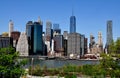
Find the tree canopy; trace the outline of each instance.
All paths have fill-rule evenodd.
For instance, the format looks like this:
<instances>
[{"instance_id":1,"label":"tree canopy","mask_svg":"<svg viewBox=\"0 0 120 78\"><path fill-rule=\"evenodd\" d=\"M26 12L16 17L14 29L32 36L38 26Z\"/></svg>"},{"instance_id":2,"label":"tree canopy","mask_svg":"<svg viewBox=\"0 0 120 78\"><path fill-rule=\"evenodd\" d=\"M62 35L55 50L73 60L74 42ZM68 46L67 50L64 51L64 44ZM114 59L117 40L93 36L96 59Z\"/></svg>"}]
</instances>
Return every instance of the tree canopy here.
<instances>
[{"instance_id":1,"label":"tree canopy","mask_svg":"<svg viewBox=\"0 0 120 78\"><path fill-rule=\"evenodd\" d=\"M0 78L18 78L22 75L24 74L24 71L23 66L27 63L23 60L18 59L19 55L19 52L16 52L14 48L10 47L6 47L8 48L0 48Z\"/></svg>"}]
</instances>

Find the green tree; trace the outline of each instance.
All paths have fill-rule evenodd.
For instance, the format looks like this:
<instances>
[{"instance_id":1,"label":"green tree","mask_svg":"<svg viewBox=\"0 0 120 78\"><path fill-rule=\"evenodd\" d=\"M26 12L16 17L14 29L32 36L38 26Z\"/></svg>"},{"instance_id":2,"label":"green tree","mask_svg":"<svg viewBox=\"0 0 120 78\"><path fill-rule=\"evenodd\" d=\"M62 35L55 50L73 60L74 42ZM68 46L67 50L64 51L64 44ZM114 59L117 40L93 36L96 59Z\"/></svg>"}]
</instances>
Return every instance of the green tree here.
<instances>
[{"instance_id":1,"label":"green tree","mask_svg":"<svg viewBox=\"0 0 120 78\"><path fill-rule=\"evenodd\" d=\"M25 60L22 60L18 59L19 55L19 52L16 52L14 48L10 47L6 48L0 48L0 78L20 78L20 76L24 74L24 70L23 67L26 63Z\"/></svg>"},{"instance_id":2,"label":"green tree","mask_svg":"<svg viewBox=\"0 0 120 78\"><path fill-rule=\"evenodd\" d=\"M102 59L100 61L100 66L103 72L104 71L105 71L105 75L110 75L111 77L115 77L120 76L119 73L120 73L119 69L120 71L120 65L118 64L120 64L119 60L116 59L120 58L120 39L116 40L118 41L113 42L110 44L108 50L109 48L109 54L106 54L102 53L101 55Z\"/></svg>"},{"instance_id":3,"label":"green tree","mask_svg":"<svg viewBox=\"0 0 120 78\"><path fill-rule=\"evenodd\" d=\"M114 43L116 44L115 47L116 53L119 53L120 55L120 39L116 39L118 40Z\"/></svg>"}]
</instances>

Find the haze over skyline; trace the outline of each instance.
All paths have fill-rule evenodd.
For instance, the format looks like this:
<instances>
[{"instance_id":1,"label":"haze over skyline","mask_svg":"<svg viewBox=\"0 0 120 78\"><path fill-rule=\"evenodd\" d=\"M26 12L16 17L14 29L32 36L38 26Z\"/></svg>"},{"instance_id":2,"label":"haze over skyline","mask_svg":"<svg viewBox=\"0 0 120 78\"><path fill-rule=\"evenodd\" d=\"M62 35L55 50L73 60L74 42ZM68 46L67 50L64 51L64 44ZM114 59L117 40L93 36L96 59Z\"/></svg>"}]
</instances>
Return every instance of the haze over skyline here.
<instances>
[{"instance_id":1,"label":"haze over skyline","mask_svg":"<svg viewBox=\"0 0 120 78\"><path fill-rule=\"evenodd\" d=\"M59 23L62 31L69 31L70 23L70 17L72 14L72 7L74 10L74 14L76 17L76 32L80 33L81 34L85 34L85 36L89 39L91 32L95 37L96 42L97 40L98 32L100 31L102 32L104 44L106 43L106 24L108 20L112 20L113 22L113 39L116 40L118 36L119 38L120 36L119 26L120 24L120 9L119 11L120 5L119 6L120 0L1 0L0 3L0 25L0 34L2 34L2 32L8 32L8 25L10 18L14 23L14 30L21 31L21 32L25 31L26 27L26 23L31 20L32 21L37 21L39 15L43 23L43 31L45 31L46 25L46 21L49 20L53 23Z\"/></svg>"}]
</instances>

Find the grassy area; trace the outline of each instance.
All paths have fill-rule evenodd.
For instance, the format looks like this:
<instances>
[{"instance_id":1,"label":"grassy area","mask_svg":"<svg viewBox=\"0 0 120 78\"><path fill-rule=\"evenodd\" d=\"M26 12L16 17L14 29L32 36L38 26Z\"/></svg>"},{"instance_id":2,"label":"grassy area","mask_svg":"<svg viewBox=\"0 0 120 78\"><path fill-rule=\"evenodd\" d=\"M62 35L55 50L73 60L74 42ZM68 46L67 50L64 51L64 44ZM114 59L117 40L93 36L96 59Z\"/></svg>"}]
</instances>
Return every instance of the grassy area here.
<instances>
[{"instance_id":1,"label":"grassy area","mask_svg":"<svg viewBox=\"0 0 120 78\"><path fill-rule=\"evenodd\" d=\"M45 67L47 66L41 67L38 65L36 66L31 68L30 66L29 71L30 76L31 74L37 76L56 76L68 78L74 78L81 77L83 75L87 75L94 78L103 78L108 76L109 77L116 77L116 78L120 77L120 67L115 69L105 69L103 68L99 65L86 65L80 66L70 65L64 66L60 68L52 68L52 69Z\"/></svg>"}]
</instances>

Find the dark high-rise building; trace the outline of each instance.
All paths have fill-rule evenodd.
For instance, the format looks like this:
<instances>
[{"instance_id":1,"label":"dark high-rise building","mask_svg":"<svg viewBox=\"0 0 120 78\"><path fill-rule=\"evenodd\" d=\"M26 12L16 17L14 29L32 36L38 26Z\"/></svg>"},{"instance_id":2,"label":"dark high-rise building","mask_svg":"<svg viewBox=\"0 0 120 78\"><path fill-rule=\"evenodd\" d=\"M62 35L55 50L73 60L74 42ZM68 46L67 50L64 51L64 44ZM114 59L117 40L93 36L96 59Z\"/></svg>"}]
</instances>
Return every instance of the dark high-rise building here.
<instances>
[{"instance_id":1,"label":"dark high-rise building","mask_svg":"<svg viewBox=\"0 0 120 78\"><path fill-rule=\"evenodd\" d=\"M34 25L32 21L28 21L28 23L26 25L26 33L28 41L28 45L29 51L28 50L29 54L30 55L34 55L33 50L33 29Z\"/></svg>"},{"instance_id":2,"label":"dark high-rise building","mask_svg":"<svg viewBox=\"0 0 120 78\"><path fill-rule=\"evenodd\" d=\"M112 43L113 39L112 26L112 20L108 20L110 21L107 21L107 30L106 34L107 32L107 37L106 42L105 51L106 53L110 53L109 49L109 45Z\"/></svg>"},{"instance_id":3,"label":"dark high-rise building","mask_svg":"<svg viewBox=\"0 0 120 78\"><path fill-rule=\"evenodd\" d=\"M38 22L34 22L34 26L33 37L33 43L34 41L33 46L33 50L34 54L38 54L43 55L43 43L42 32L43 34L42 29L42 25Z\"/></svg>"},{"instance_id":4,"label":"dark high-rise building","mask_svg":"<svg viewBox=\"0 0 120 78\"><path fill-rule=\"evenodd\" d=\"M10 37L0 37L0 48L5 48L6 47L13 46L13 39Z\"/></svg>"},{"instance_id":5,"label":"dark high-rise building","mask_svg":"<svg viewBox=\"0 0 120 78\"><path fill-rule=\"evenodd\" d=\"M42 36L43 32L42 30L43 26L41 21L39 19L39 22L34 22L34 23L31 21L29 21L26 25L26 32L29 46L29 55L43 55L44 54L43 51L43 40Z\"/></svg>"},{"instance_id":6,"label":"dark high-rise building","mask_svg":"<svg viewBox=\"0 0 120 78\"><path fill-rule=\"evenodd\" d=\"M67 44L68 40L66 39L64 39L64 56L67 56Z\"/></svg>"},{"instance_id":7,"label":"dark high-rise building","mask_svg":"<svg viewBox=\"0 0 120 78\"><path fill-rule=\"evenodd\" d=\"M107 21L107 41L106 45L108 46L112 43L113 39L112 26L112 20L108 20L110 21Z\"/></svg>"},{"instance_id":8,"label":"dark high-rise building","mask_svg":"<svg viewBox=\"0 0 120 78\"><path fill-rule=\"evenodd\" d=\"M72 15L70 18L70 33L75 33L76 31L76 17Z\"/></svg>"},{"instance_id":9,"label":"dark high-rise building","mask_svg":"<svg viewBox=\"0 0 120 78\"><path fill-rule=\"evenodd\" d=\"M85 43L85 35L80 35L80 39L81 43L80 41L81 46L79 47L81 47L80 50L80 55L83 56L84 56L85 52L84 54L85 50L84 52L85 48L84 50L85 46L84 47Z\"/></svg>"},{"instance_id":10,"label":"dark high-rise building","mask_svg":"<svg viewBox=\"0 0 120 78\"><path fill-rule=\"evenodd\" d=\"M53 38L54 40L54 44L55 42L54 46L55 52L60 53L63 55L64 53L63 54L64 50L64 40L63 35L57 35Z\"/></svg>"},{"instance_id":11,"label":"dark high-rise building","mask_svg":"<svg viewBox=\"0 0 120 78\"><path fill-rule=\"evenodd\" d=\"M88 39L86 37L84 43L85 41L84 45L85 43L84 48L84 53L87 54L88 52L88 44L87 46L88 42Z\"/></svg>"}]
</instances>

